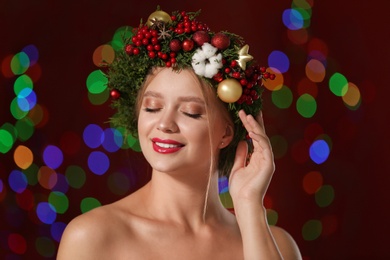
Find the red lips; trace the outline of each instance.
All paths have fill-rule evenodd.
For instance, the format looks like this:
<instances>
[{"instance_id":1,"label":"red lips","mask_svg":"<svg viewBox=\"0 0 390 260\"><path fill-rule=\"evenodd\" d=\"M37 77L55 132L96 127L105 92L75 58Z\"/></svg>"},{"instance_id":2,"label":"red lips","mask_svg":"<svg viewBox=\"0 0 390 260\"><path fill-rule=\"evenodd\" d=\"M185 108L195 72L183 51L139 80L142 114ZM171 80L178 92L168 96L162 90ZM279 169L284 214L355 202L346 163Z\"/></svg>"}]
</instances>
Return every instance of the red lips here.
<instances>
[{"instance_id":1,"label":"red lips","mask_svg":"<svg viewBox=\"0 0 390 260\"><path fill-rule=\"evenodd\" d=\"M156 152L164 154L168 154L176 152L180 150L184 147L184 144L178 142L174 140L166 139L152 138L153 146L153 148Z\"/></svg>"}]
</instances>

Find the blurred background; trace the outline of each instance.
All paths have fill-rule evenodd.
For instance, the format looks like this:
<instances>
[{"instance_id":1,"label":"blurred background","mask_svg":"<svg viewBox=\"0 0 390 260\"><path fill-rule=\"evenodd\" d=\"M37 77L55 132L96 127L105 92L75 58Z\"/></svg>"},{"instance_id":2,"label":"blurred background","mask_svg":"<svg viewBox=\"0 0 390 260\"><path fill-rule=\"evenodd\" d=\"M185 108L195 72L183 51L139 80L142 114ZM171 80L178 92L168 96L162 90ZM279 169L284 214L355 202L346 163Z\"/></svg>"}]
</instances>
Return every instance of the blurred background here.
<instances>
[{"instance_id":1,"label":"blurred background","mask_svg":"<svg viewBox=\"0 0 390 260\"><path fill-rule=\"evenodd\" d=\"M277 169L265 200L270 224L275 224L284 228L295 238L305 259L388 259L389 180L390 168L387 160L389 143L387 122L389 118L388 100L390 41L385 0L369 2L347 0L341 1L296 0L264 1L247 0L237 1L188 1L82 0L78 1L18 0L0 0L0 259L54 259L62 233L67 223L76 216L101 205L108 204L129 194L144 184L150 178L145 172L145 161L137 150L137 141L132 139L123 140L120 129L114 129L106 121L113 114L105 81L98 67L102 59L113 59L113 50L123 47L119 36L127 26L138 26L140 19L146 20L159 4L168 14L175 10L195 11L202 8L200 19L214 31L226 30L242 35L250 47L250 54L276 74L278 79L266 85L263 97L265 124L274 149ZM227 194L226 180L220 179L222 197Z\"/></svg>"}]
</instances>

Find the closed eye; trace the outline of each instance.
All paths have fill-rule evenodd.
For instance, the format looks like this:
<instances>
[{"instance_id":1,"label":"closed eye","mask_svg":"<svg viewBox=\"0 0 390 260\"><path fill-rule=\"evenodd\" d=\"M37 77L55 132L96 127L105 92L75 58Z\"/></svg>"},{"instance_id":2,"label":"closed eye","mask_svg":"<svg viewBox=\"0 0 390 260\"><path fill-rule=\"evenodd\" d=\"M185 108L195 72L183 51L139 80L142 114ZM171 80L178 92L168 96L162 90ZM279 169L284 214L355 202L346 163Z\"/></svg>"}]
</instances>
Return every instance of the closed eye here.
<instances>
[{"instance_id":1,"label":"closed eye","mask_svg":"<svg viewBox=\"0 0 390 260\"><path fill-rule=\"evenodd\" d=\"M150 113L155 113L159 111L161 109L157 109L147 108L148 107L144 108L144 111Z\"/></svg>"},{"instance_id":2,"label":"closed eye","mask_svg":"<svg viewBox=\"0 0 390 260\"><path fill-rule=\"evenodd\" d=\"M194 114L183 112L183 114L191 118L198 119L202 117L202 114Z\"/></svg>"}]
</instances>

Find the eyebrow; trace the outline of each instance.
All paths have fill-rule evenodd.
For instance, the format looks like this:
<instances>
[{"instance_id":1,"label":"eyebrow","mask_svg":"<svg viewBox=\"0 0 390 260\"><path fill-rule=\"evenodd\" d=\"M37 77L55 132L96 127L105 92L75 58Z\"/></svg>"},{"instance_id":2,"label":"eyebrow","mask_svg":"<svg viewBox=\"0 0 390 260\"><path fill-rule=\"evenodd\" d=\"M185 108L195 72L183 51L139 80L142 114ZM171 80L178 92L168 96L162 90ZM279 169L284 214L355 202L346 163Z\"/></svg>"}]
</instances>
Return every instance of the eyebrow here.
<instances>
[{"instance_id":1,"label":"eyebrow","mask_svg":"<svg viewBox=\"0 0 390 260\"><path fill-rule=\"evenodd\" d=\"M178 100L181 102L193 102L198 103L204 105L205 103L206 102L202 99L198 97L192 96L183 96L178 98ZM144 93L144 97L152 97L162 99L163 97L164 96L160 93L152 91L148 91Z\"/></svg>"}]
</instances>

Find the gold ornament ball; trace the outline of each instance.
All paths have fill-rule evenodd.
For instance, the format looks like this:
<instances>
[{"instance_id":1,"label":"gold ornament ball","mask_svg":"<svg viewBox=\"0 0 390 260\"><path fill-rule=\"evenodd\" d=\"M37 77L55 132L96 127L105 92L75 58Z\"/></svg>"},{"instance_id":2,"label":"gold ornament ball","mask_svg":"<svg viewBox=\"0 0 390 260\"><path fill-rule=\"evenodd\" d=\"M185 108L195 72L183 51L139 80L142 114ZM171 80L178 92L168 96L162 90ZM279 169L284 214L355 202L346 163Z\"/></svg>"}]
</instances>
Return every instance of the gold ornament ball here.
<instances>
[{"instance_id":1,"label":"gold ornament ball","mask_svg":"<svg viewBox=\"0 0 390 260\"><path fill-rule=\"evenodd\" d=\"M242 93L242 87L240 83L235 79L225 79L218 84L217 93L219 98L223 101L227 103L233 103L235 102L241 97Z\"/></svg>"},{"instance_id":2,"label":"gold ornament ball","mask_svg":"<svg viewBox=\"0 0 390 260\"><path fill-rule=\"evenodd\" d=\"M148 17L147 24L149 27L153 25L153 21L162 21L166 23L170 22L172 21L170 15L167 13L163 11L155 11Z\"/></svg>"}]
</instances>

